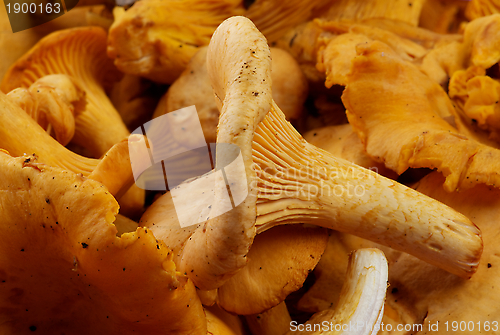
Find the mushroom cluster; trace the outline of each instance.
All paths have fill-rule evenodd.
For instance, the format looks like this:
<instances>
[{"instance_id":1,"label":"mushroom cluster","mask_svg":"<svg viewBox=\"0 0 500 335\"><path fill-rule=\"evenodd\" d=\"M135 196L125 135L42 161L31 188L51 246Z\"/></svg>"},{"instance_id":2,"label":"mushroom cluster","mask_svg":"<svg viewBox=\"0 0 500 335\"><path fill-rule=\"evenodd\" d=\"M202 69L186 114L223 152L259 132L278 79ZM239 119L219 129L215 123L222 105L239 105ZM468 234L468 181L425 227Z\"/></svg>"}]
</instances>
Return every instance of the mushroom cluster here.
<instances>
[{"instance_id":1,"label":"mushroom cluster","mask_svg":"<svg viewBox=\"0 0 500 335\"><path fill-rule=\"evenodd\" d=\"M112 2L89 0L49 23L12 34L7 13L0 7L0 12L0 123L0 334L199 334L206 335L377 334L495 334L499 332L496 235L496 221L500 195L500 5L497 0L447 1L325 0L279 2L275 0L145 0Z\"/></svg>"}]
</instances>

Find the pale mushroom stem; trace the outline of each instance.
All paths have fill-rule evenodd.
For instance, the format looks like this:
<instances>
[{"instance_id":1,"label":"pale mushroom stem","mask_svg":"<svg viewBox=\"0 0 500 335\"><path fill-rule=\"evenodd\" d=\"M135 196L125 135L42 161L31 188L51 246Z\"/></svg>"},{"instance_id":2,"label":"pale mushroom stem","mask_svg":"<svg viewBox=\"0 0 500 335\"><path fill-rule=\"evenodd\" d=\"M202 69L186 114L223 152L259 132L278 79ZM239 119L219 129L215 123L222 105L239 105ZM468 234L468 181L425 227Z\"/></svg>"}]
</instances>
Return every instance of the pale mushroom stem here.
<instances>
[{"instance_id":1,"label":"pale mushroom stem","mask_svg":"<svg viewBox=\"0 0 500 335\"><path fill-rule=\"evenodd\" d=\"M316 335L314 334L333 335L347 334L354 335L369 335L378 333L383 314L387 286L388 272L388 264L383 252L378 249L360 249L351 254L344 285L336 308L327 310L317 313L304 325L300 328L295 325L287 334ZM299 331L293 331L295 326Z\"/></svg>"},{"instance_id":2,"label":"pale mushroom stem","mask_svg":"<svg viewBox=\"0 0 500 335\"><path fill-rule=\"evenodd\" d=\"M252 168L251 145L254 130L270 108L272 79L270 50L264 37L249 20L241 17L232 17L219 26L212 37L207 54L207 67L220 112L218 127L217 143L229 143L240 147L246 174L234 180L234 189L245 189L255 177L255 172ZM199 289L209 290L219 287L247 263L246 257L255 236L255 214L256 191L248 187L248 197L233 209L217 217L212 218L198 228L185 244L179 268L186 273ZM222 198L227 191L224 183L220 183L215 190L214 208L223 203ZM223 167L225 162L231 161L229 150L216 153L216 167ZM255 87L254 81L263 82L262 87Z\"/></svg>"},{"instance_id":3,"label":"pale mushroom stem","mask_svg":"<svg viewBox=\"0 0 500 335\"><path fill-rule=\"evenodd\" d=\"M253 159L258 178L253 186L258 190L256 231L260 232L280 224L309 223L359 236L410 254L459 276L468 278L476 271L482 251L482 242L480 230L466 217L447 206L414 190L369 170L339 158L306 142L286 120L275 103L256 131L253 140Z\"/></svg>"}]
</instances>

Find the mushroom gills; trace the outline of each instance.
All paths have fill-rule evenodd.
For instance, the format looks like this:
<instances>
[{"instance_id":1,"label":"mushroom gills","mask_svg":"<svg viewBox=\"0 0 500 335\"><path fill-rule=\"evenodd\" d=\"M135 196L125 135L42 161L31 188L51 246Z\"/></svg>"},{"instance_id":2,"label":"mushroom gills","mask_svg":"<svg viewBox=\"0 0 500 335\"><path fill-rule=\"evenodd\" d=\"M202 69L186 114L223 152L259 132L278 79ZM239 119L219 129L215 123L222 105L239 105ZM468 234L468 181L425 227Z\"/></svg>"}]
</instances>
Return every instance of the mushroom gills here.
<instances>
[{"instance_id":1,"label":"mushroom gills","mask_svg":"<svg viewBox=\"0 0 500 335\"><path fill-rule=\"evenodd\" d=\"M258 233L280 224L309 223L359 236L407 253L462 277L470 277L476 270L482 250L482 241L480 231L468 218L445 205L394 181L332 155L307 143L287 121L274 102L272 108L258 127L253 140L252 153L257 176L254 185L258 192L256 228Z\"/></svg>"}]
</instances>

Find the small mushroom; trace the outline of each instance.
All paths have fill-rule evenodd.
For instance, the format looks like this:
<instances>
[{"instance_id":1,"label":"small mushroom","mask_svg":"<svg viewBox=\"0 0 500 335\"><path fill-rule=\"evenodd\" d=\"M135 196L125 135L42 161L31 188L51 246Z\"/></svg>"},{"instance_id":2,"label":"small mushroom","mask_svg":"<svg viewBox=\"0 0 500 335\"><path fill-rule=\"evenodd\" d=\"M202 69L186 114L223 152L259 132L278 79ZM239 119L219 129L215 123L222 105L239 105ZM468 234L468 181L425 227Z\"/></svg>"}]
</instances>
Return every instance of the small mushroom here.
<instances>
[{"instance_id":1,"label":"small mushroom","mask_svg":"<svg viewBox=\"0 0 500 335\"><path fill-rule=\"evenodd\" d=\"M70 334L86 333L155 334L162 332L181 334L206 334L206 321L204 312L192 282L176 270L171 253L148 229L140 228L133 232L116 236L117 230L113 223L119 207L116 201L101 183L80 176L68 171L38 163L26 162L27 157L12 158L4 152L0 152L0 221L0 251L3 256L0 260L0 305L3 321L0 326L0 332L6 334L27 334L35 331L47 334L65 333Z\"/></svg>"},{"instance_id":2,"label":"small mushroom","mask_svg":"<svg viewBox=\"0 0 500 335\"><path fill-rule=\"evenodd\" d=\"M102 28L94 27L84 27L57 31L43 38L28 52L10 67L1 84L2 91L7 92L19 87L28 88L38 79L44 76L54 74L66 74L85 92L87 104L84 110L75 118L76 126L73 141L86 148L96 157L100 157L115 144L126 138L129 132L107 96L105 90L109 83L120 75L106 55L106 33Z\"/></svg>"},{"instance_id":3,"label":"small mushroom","mask_svg":"<svg viewBox=\"0 0 500 335\"><path fill-rule=\"evenodd\" d=\"M399 296L397 284L393 284L393 281L400 282L396 279L390 277L392 268L396 266L403 253L391 249L370 241L348 234L333 232L329 239L327 248L320 261L314 271L315 281L311 288L303 295L297 304L298 310L310 313L316 313L329 308L337 304L344 282L345 273L349 263L349 255L354 251L365 248L376 248L383 251L387 259L389 267L389 289L386 295L386 301L384 307L384 314L382 318L382 323L386 325L385 329L392 327L396 328L398 324L420 324L419 320L423 320L425 315L419 312L415 313L415 309L411 304L396 303Z\"/></svg>"},{"instance_id":4,"label":"small mushroom","mask_svg":"<svg viewBox=\"0 0 500 335\"><path fill-rule=\"evenodd\" d=\"M384 303L387 286L387 262L382 251L375 249L361 249L349 254L349 264L347 268L347 277L345 269L342 275L344 282L336 307L332 303L315 315L306 323L299 326L297 322L291 320L284 302L277 306L261 314L245 317L253 334L269 335L274 334L344 334L348 333L361 334L375 334L379 328L384 309Z\"/></svg>"}]
</instances>

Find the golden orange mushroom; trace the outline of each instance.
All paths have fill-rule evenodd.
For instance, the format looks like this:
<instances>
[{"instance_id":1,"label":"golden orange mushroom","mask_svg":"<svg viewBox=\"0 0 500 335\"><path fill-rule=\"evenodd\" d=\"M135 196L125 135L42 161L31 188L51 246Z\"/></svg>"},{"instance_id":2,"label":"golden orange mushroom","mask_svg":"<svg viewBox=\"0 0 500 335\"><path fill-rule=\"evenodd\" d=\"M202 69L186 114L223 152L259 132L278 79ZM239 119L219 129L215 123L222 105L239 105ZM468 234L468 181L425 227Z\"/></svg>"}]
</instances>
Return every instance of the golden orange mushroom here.
<instances>
[{"instance_id":1,"label":"golden orange mushroom","mask_svg":"<svg viewBox=\"0 0 500 335\"><path fill-rule=\"evenodd\" d=\"M247 256L256 232L262 232L279 224L308 223L355 234L412 254L462 277L470 277L477 268L482 249L480 232L469 219L453 210L398 183L336 157L307 143L284 118L283 114L271 98L270 67L270 53L264 38L247 18L237 17L226 20L216 31L209 46L208 57L208 69L220 111L217 142L234 144L240 148L246 179L241 176L231 182L231 190L248 189L248 196L235 208L216 217L211 217L210 212L215 213L225 201L221 198L228 189L220 183L215 190L215 201L209 207L201 197L177 195L187 207L183 214L196 219L202 213L209 213L200 224L181 228L177 225L175 209L162 202L164 223L156 229L163 230L166 242L176 253L176 264L194 281L196 286L204 290L219 288L247 264ZM229 152L217 153L216 164L223 164ZM355 186L363 190L363 194L353 195ZM331 192L314 192L323 186ZM340 194L332 193L336 187L344 191ZM149 220L148 225L158 224L157 220ZM182 186L197 185L191 181Z\"/></svg>"},{"instance_id":2,"label":"golden orange mushroom","mask_svg":"<svg viewBox=\"0 0 500 335\"><path fill-rule=\"evenodd\" d=\"M83 27L58 31L43 38L29 51L9 68L0 86L3 92L8 92L19 87L27 88L41 77L52 74L67 74L85 92L87 105L84 110L75 118L76 126L73 141L86 148L97 158L101 157L110 147L128 137L129 133L118 113L106 95L105 89L114 79L118 79L120 75L106 55L106 44L107 36L105 31L98 27Z\"/></svg>"},{"instance_id":3,"label":"golden orange mushroom","mask_svg":"<svg viewBox=\"0 0 500 335\"><path fill-rule=\"evenodd\" d=\"M1 215L0 234L1 243L0 272L0 307L3 312L0 332L4 334L28 334L34 332L45 334L65 333L72 334L136 333L151 334L166 332L181 334L206 334L206 321L204 311L191 281L177 271L170 252L148 229L140 228L133 232L116 236L117 230L113 223L118 212L118 203L101 183L80 176L71 172L32 162L26 157L11 158L6 152L0 152L0 211Z\"/></svg>"}]
</instances>

